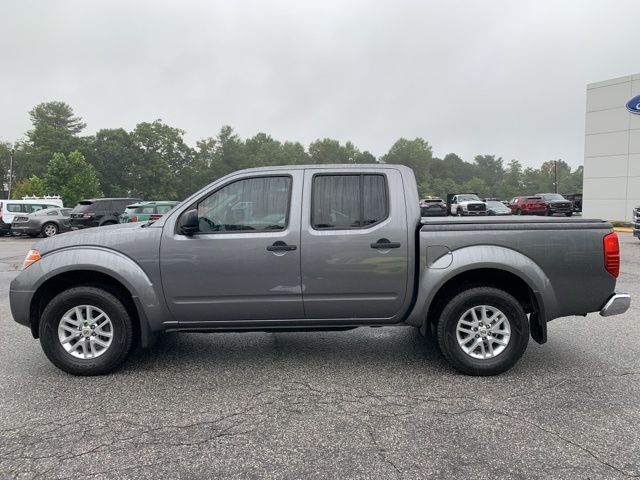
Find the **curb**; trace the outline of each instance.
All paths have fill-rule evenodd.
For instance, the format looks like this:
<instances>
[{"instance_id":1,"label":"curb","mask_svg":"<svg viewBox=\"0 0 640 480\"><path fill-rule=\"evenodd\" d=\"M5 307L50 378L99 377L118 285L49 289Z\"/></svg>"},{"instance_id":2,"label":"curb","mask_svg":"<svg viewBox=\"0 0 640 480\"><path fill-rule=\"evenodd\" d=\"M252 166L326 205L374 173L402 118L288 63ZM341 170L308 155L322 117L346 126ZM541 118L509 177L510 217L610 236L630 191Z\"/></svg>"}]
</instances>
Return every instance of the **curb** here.
<instances>
[{"instance_id":1,"label":"curb","mask_svg":"<svg viewBox=\"0 0 640 480\"><path fill-rule=\"evenodd\" d=\"M632 228L624 227L613 227L614 231L619 232L630 233L634 232Z\"/></svg>"}]
</instances>

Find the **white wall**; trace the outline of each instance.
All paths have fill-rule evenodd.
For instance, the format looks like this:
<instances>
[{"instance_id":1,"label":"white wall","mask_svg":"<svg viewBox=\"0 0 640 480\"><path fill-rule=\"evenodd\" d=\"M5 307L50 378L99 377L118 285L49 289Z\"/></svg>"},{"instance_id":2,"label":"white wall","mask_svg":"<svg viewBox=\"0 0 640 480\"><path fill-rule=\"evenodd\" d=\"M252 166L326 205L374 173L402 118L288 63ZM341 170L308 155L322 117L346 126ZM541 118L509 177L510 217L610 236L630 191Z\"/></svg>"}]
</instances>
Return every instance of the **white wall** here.
<instances>
[{"instance_id":1,"label":"white wall","mask_svg":"<svg viewBox=\"0 0 640 480\"><path fill-rule=\"evenodd\" d=\"M640 204L640 115L631 114L626 108L626 103L633 97L640 94L640 74L637 74L587 85L583 198L583 216L615 220L631 220L632 208Z\"/></svg>"}]
</instances>

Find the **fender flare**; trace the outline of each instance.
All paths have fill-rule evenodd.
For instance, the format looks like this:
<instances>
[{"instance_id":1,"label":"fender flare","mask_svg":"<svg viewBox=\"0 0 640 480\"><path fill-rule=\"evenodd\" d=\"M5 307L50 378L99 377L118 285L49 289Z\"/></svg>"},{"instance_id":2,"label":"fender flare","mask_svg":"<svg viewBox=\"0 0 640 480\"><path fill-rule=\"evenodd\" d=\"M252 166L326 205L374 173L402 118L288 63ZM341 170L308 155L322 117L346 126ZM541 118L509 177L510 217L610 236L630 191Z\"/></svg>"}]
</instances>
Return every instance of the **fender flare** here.
<instances>
[{"instance_id":1,"label":"fender flare","mask_svg":"<svg viewBox=\"0 0 640 480\"><path fill-rule=\"evenodd\" d=\"M140 324L141 342L143 347L148 346L153 338L154 333L162 329L163 322L166 317L164 304L161 300L161 292L156 292L154 285L148 276L134 260L120 252L107 248L94 246L64 248L47 253L38 261L23 272L25 285L31 284L33 289L32 302L37 291L43 284L59 275L74 271L95 271L111 277L124 286L131 295L135 307L137 311Z\"/></svg>"},{"instance_id":2,"label":"fender flare","mask_svg":"<svg viewBox=\"0 0 640 480\"><path fill-rule=\"evenodd\" d=\"M405 323L421 327L426 320L429 309L433 300L442 287L450 280L461 274L475 270L484 269L492 269L505 271L516 276L528 285L534 296L539 310L536 315L532 315L531 322L537 324L532 326L540 328L539 332L532 331L535 341L546 341L546 323L556 317L557 307L557 298L550 281L542 269L530 258L515 250L504 247L491 245L476 245L462 248L451 252L446 246L439 250L439 257L435 259L427 258L418 280L419 284L415 306L408 316Z\"/></svg>"}]
</instances>

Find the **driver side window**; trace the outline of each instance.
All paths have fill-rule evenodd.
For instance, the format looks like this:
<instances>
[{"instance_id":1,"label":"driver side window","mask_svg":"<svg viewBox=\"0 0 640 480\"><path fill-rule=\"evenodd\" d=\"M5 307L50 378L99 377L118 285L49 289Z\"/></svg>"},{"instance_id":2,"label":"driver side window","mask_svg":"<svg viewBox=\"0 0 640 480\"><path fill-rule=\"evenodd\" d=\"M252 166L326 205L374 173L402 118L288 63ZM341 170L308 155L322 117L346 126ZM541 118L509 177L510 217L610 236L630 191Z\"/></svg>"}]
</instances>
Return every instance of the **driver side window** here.
<instances>
[{"instance_id":1,"label":"driver side window","mask_svg":"<svg viewBox=\"0 0 640 480\"><path fill-rule=\"evenodd\" d=\"M199 233L232 232L256 232L284 230L287 226L292 178L288 176L267 176L240 180L227 185L218 190L197 205L199 228Z\"/></svg>"}]
</instances>

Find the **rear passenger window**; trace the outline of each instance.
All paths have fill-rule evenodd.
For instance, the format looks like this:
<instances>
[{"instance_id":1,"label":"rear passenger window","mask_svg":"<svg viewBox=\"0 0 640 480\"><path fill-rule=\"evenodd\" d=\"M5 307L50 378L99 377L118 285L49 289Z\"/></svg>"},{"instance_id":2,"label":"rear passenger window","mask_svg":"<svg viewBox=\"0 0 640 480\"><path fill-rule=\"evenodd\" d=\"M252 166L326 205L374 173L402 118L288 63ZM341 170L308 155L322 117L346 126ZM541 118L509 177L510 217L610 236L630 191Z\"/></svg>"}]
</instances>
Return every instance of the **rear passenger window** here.
<instances>
[{"instance_id":1,"label":"rear passenger window","mask_svg":"<svg viewBox=\"0 0 640 480\"><path fill-rule=\"evenodd\" d=\"M314 229L346 229L367 227L375 224L385 219L388 215L388 196L385 176L377 174L362 174L358 175L317 175L313 177L311 225Z\"/></svg>"},{"instance_id":2,"label":"rear passenger window","mask_svg":"<svg viewBox=\"0 0 640 480\"><path fill-rule=\"evenodd\" d=\"M21 206L20 204L7 204L7 206L6 207L8 212L13 212L17 213L22 211Z\"/></svg>"}]
</instances>

